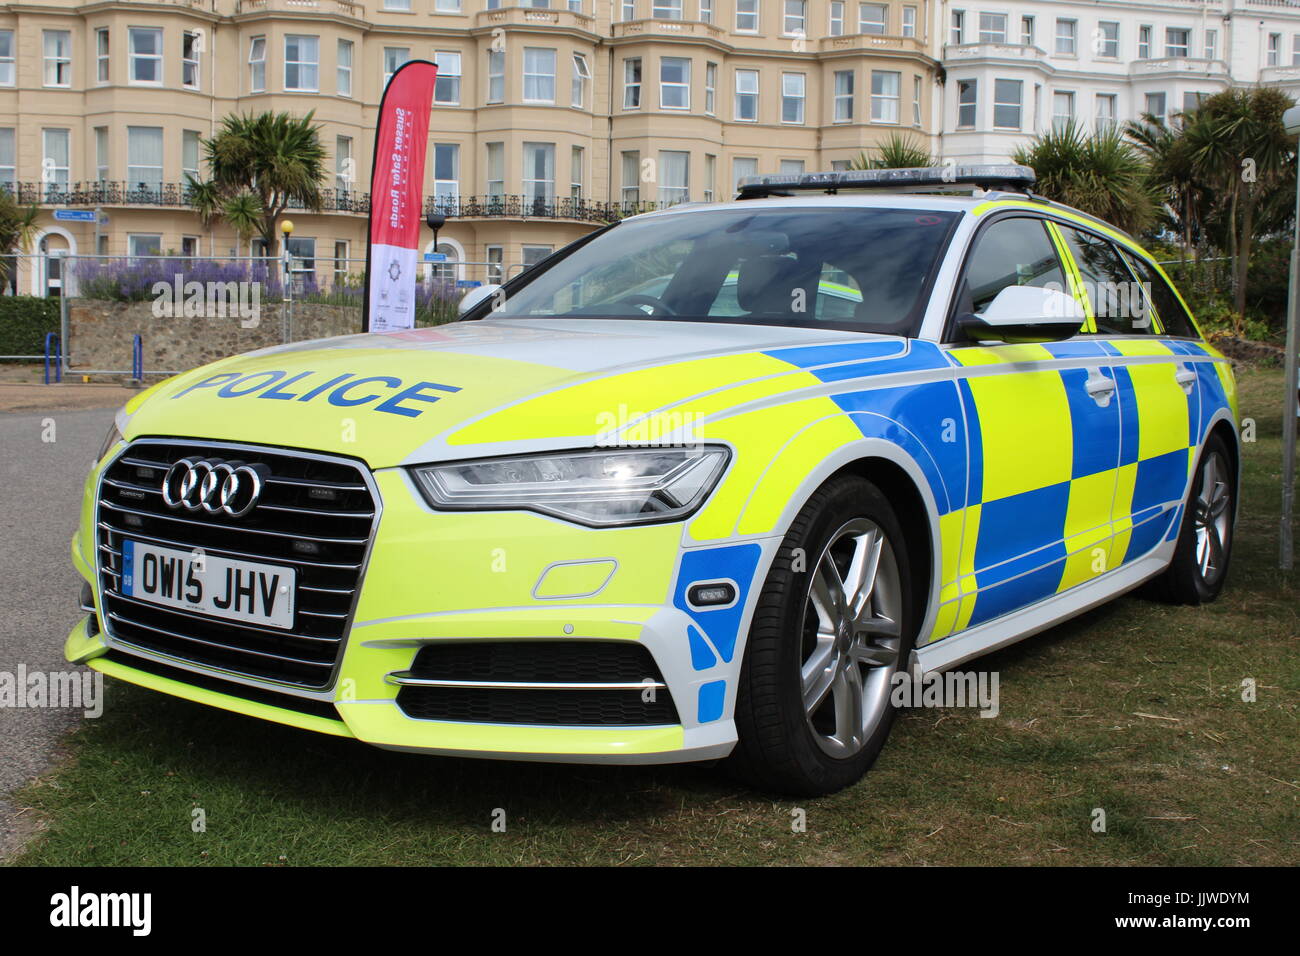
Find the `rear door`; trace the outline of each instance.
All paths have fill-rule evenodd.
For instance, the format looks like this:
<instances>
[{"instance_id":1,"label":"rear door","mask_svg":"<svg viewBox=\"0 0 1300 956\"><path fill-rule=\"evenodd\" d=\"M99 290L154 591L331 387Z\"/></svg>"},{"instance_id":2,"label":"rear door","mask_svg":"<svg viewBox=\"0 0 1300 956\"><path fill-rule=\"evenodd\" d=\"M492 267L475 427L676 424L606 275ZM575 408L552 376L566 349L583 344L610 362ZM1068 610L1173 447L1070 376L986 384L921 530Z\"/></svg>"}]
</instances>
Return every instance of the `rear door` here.
<instances>
[{"instance_id":1,"label":"rear door","mask_svg":"<svg viewBox=\"0 0 1300 956\"><path fill-rule=\"evenodd\" d=\"M1096 337L1084 334L1058 344L982 345L954 341L948 348L963 399L970 451L969 483L961 549L961 603L956 630L977 625L1050 597L1109 569L1112 510L1120 436L1116 383L1108 372L1109 359ZM1015 284L1069 289L1073 288L1053 234L1042 217L1016 215L995 220L977 234L959 283L955 313L980 312L1003 287Z\"/></svg>"},{"instance_id":2,"label":"rear door","mask_svg":"<svg viewBox=\"0 0 1300 956\"><path fill-rule=\"evenodd\" d=\"M1116 382L1120 424L1120 452L1112 517L1115 530L1111 560L1115 566L1138 559L1177 534L1177 522L1199 442L1199 396L1197 367L1174 334L1177 319L1171 308L1172 293L1150 266L1099 233L1059 223L1058 227L1088 294L1091 320L1095 328L1090 334L1105 351ZM1168 313L1169 331L1161 326L1161 311Z\"/></svg>"}]
</instances>

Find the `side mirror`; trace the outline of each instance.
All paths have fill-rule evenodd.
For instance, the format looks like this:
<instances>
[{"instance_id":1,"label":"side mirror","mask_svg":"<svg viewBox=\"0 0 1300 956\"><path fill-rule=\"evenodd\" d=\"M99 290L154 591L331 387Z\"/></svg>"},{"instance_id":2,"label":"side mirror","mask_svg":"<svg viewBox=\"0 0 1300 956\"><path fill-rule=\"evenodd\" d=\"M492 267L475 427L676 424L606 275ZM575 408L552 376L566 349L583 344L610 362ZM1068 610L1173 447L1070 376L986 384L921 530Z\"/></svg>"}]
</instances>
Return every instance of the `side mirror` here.
<instances>
[{"instance_id":1,"label":"side mirror","mask_svg":"<svg viewBox=\"0 0 1300 956\"><path fill-rule=\"evenodd\" d=\"M1060 341L1077 334L1086 317L1083 308L1075 298L1057 289L1031 286L1007 286L998 293L983 312L977 315L968 313L958 318L958 323L970 339L977 341L995 341L1007 343L1023 343Z\"/></svg>"},{"instance_id":2,"label":"side mirror","mask_svg":"<svg viewBox=\"0 0 1300 956\"><path fill-rule=\"evenodd\" d=\"M502 288L500 284L484 284L470 289L461 299L458 306L458 315L461 317Z\"/></svg>"}]
</instances>

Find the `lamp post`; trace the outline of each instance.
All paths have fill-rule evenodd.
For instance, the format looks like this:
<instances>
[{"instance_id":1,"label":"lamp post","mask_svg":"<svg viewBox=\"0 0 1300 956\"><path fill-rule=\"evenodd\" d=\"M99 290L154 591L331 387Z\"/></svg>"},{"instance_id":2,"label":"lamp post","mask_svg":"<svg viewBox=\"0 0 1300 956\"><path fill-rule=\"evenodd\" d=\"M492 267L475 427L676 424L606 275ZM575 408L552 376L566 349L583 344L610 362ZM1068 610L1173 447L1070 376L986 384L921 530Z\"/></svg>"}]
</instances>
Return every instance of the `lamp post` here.
<instances>
[{"instance_id":1,"label":"lamp post","mask_svg":"<svg viewBox=\"0 0 1300 956\"><path fill-rule=\"evenodd\" d=\"M1285 392L1282 421L1283 433L1282 493L1280 528L1279 567L1289 571L1294 565L1294 548L1292 527L1296 460L1296 411L1298 380L1297 351L1300 346L1300 177L1297 186L1295 233L1290 263L1285 366ZM1300 136L1300 106L1294 106L1283 114L1283 124L1289 137ZM1297 162L1300 169L1300 150L1297 150Z\"/></svg>"},{"instance_id":2,"label":"lamp post","mask_svg":"<svg viewBox=\"0 0 1300 956\"><path fill-rule=\"evenodd\" d=\"M288 245L289 239L294 229L294 225L291 220L283 219L280 223L280 228L282 235L282 262L283 284L286 306L284 317L282 321L282 341L287 343L290 339L292 327L293 297L291 258Z\"/></svg>"}]
</instances>

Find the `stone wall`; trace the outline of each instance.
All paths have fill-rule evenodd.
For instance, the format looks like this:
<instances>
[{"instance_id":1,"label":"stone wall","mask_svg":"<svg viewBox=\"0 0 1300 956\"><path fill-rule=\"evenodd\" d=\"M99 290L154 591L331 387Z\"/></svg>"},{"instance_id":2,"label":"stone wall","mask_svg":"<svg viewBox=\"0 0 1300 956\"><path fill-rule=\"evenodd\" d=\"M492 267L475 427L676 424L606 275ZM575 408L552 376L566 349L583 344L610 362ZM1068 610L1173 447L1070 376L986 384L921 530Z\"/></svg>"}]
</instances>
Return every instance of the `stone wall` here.
<instances>
[{"instance_id":1,"label":"stone wall","mask_svg":"<svg viewBox=\"0 0 1300 956\"><path fill-rule=\"evenodd\" d=\"M294 302L290 317L286 303L264 303L255 322L234 316L218 318L196 317L155 317L153 302L116 302L72 298L68 303L68 340L64 347L71 370L106 370L127 372L131 369L133 335L142 336L143 362L146 381L157 381L157 373L185 371L221 358L290 341L301 341L360 332L361 311L360 307Z\"/></svg>"}]
</instances>

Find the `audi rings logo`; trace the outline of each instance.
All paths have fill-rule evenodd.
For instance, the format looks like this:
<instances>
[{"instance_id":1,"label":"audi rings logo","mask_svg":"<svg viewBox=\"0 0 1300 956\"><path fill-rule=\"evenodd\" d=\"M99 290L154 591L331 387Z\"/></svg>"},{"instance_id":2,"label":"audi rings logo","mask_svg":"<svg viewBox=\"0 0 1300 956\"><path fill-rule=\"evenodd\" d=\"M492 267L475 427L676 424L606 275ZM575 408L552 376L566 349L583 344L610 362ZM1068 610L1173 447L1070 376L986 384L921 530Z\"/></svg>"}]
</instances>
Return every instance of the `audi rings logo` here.
<instances>
[{"instance_id":1,"label":"audi rings logo","mask_svg":"<svg viewBox=\"0 0 1300 956\"><path fill-rule=\"evenodd\" d=\"M202 510L212 514L223 513L232 517L239 517L251 511L260 497L269 469L266 465L205 459L184 458L172 464L164 478L161 491L164 502L172 509Z\"/></svg>"}]
</instances>

